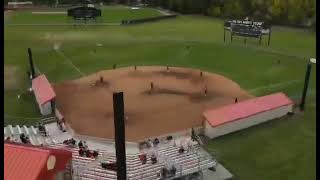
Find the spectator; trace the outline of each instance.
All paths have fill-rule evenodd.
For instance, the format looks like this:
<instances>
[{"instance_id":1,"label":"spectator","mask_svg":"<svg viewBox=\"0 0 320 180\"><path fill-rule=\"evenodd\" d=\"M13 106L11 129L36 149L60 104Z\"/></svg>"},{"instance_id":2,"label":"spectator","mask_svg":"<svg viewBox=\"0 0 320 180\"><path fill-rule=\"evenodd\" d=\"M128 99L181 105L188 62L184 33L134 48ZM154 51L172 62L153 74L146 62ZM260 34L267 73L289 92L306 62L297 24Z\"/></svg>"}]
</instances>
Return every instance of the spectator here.
<instances>
[{"instance_id":1,"label":"spectator","mask_svg":"<svg viewBox=\"0 0 320 180\"><path fill-rule=\"evenodd\" d=\"M87 151L88 149L88 145L87 147L86 141L83 142L84 148L84 150Z\"/></svg>"},{"instance_id":2,"label":"spectator","mask_svg":"<svg viewBox=\"0 0 320 180\"><path fill-rule=\"evenodd\" d=\"M167 178L168 173L168 169L164 167L164 168L161 169L161 176L163 179Z\"/></svg>"},{"instance_id":3,"label":"spectator","mask_svg":"<svg viewBox=\"0 0 320 180\"><path fill-rule=\"evenodd\" d=\"M45 137L46 135L47 137L47 133L45 127L42 123L39 123L38 126L39 131L43 133Z\"/></svg>"},{"instance_id":4,"label":"spectator","mask_svg":"<svg viewBox=\"0 0 320 180\"><path fill-rule=\"evenodd\" d=\"M184 152L185 150L183 146L181 145L178 151L180 154Z\"/></svg>"},{"instance_id":5,"label":"spectator","mask_svg":"<svg viewBox=\"0 0 320 180\"><path fill-rule=\"evenodd\" d=\"M70 143L75 146L76 144L76 140L75 140L72 138L71 137Z\"/></svg>"},{"instance_id":6,"label":"spectator","mask_svg":"<svg viewBox=\"0 0 320 180\"><path fill-rule=\"evenodd\" d=\"M167 136L166 140L169 141L173 139L173 137L171 136Z\"/></svg>"},{"instance_id":7,"label":"spectator","mask_svg":"<svg viewBox=\"0 0 320 180\"><path fill-rule=\"evenodd\" d=\"M94 152L93 150L93 157L96 158L98 157L99 153L96 149Z\"/></svg>"},{"instance_id":8,"label":"spectator","mask_svg":"<svg viewBox=\"0 0 320 180\"><path fill-rule=\"evenodd\" d=\"M25 137L27 144L30 144L31 143L29 137L27 136Z\"/></svg>"},{"instance_id":9,"label":"spectator","mask_svg":"<svg viewBox=\"0 0 320 180\"><path fill-rule=\"evenodd\" d=\"M57 118L56 121L58 127L62 126L61 125L60 123L62 122Z\"/></svg>"},{"instance_id":10,"label":"spectator","mask_svg":"<svg viewBox=\"0 0 320 180\"><path fill-rule=\"evenodd\" d=\"M152 164L158 163L157 162L157 157L154 155L156 154L152 154L151 156L151 160Z\"/></svg>"},{"instance_id":11,"label":"spectator","mask_svg":"<svg viewBox=\"0 0 320 180\"><path fill-rule=\"evenodd\" d=\"M64 122L61 122L60 125L62 127L60 127L62 131L62 132L66 132L65 128L66 130Z\"/></svg>"},{"instance_id":12,"label":"spectator","mask_svg":"<svg viewBox=\"0 0 320 180\"><path fill-rule=\"evenodd\" d=\"M10 143L11 139L10 136L8 136L5 141L9 141Z\"/></svg>"},{"instance_id":13,"label":"spectator","mask_svg":"<svg viewBox=\"0 0 320 180\"><path fill-rule=\"evenodd\" d=\"M170 174L174 176L176 174L176 170L175 166L172 166L170 170Z\"/></svg>"},{"instance_id":14,"label":"spectator","mask_svg":"<svg viewBox=\"0 0 320 180\"><path fill-rule=\"evenodd\" d=\"M153 142L154 147L155 146L159 144L160 142L158 138L155 138Z\"/></svg>"},{"instance_id":15,"label":"spectator","mask_svg":"<svg viewBox=\"0 0 320 180\"><path fill-rule=\"evenodd\" d=\"M85 150L85 154L87 158L88 157L91 158L91 154L92 155L90 151L89 150Z\"/></svg>"},{"instance_id":16,"label":"spectator","mask_svg":"<svg viewBox=\"0 0 320 180\"><path fill-rule=\"evenodd\" d=\"M76 144L76 139L75 141L72 137L71 139L64 140L63 143L63 144L75 146Z\"/></svg>"},{"instance_id":17,"label":"spectator","mask_svg":"<svg viewBox=\"0 0 320 180\"><path fill-rule=\"evenodd\" d=\"M80 148L79 151L79 156L84 156L85 152L83 148Z\"/></svg>"},{"instance_id":18,"label":"spectator","mask_svg":"<svg viewBox=\"0 0 320 180\"><path fill-rule=\"evenodd\" d=\"M83 144L81 139L78 144L79 149L80 148L83 148Z\"/></svg>"},{"instance_id":19,"label":"spectator","mask_svg":"<svg viewBox=\"0 0 320 180\"><path fill-rule=\"evenodd\" d=\"M140 153L139 158L142 163L143 164L144 164L148 161L147 160L146 154L141 154Z\"/></svg>"},{"instance_id":20,"label":"spectator","mask_svg":"<svg viewBox=\"0 0 320 180\"><path fill-rule=\"evenodd\" d=\"M20 139L22 143L27 144L28 144L28 140L23 132L20 136Z\"/></svg>"},{"instance_id":21,"label":"spectator","mask_svg":"<svg viewBox=\"0 0 320 180\"><path fill-rule=\"evenodd\" d=\"M147 148L148 148L152 147L152 143L151 139L148 139L147 144Z\"/></svg>"},{"instance_id":22,"label":"spectator","mask_svg":"<svg viewBox=\"0 0 320 180\"><path fill-rule=\"evenodd\" d=\"M176 142L177 141L173 140L173 146L176 147Z\"/></svg>"}]
</instances>

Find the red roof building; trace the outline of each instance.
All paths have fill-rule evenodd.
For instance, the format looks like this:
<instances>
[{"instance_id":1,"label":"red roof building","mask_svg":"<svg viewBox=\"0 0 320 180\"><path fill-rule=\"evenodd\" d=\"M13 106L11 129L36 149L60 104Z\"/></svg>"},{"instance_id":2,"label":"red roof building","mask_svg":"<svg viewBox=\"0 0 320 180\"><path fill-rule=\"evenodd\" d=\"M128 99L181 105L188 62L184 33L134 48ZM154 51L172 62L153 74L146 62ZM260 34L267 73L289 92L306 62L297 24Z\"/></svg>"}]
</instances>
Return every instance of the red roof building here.
<instances>
[{"instance_id":1,"label":"red roof building","mask_svg":"<svg viewBox=\"0 0 320 180\"><path fill-rule=\"evenodd\" d=\"M31 146L27 145L6 143L4 145L4 180L23 180L21 179L29 180L53 180L58 172L65 170L67 163L71 161L72 157L72 152L65 150L54 149Z\"/></svg>"},{"instance_id":2,"label":"red roof building","mask_svg":"<svg viewBox=\"0 0 320 180\"><path fill-rule=\"evenodd\" d=\"M208 131L211 131L210 128L215 128L215 130L218 134L218 128L222 126L229 124L231 124L227 126L232 126L236 124L230 125L236 122L238 127L229 127L229 132L231 129L235 130L239 127L245 127L259 123L263 121L270 120L284 115L291 111L292 111L293 101L286 96L285 94L280 92L281 93L277 93L260 97L258 97L247 100L217 108L206 110L203 114L204 118L205 117L207 124L212 127L206 127ZM289 107L287 108L283 108L283 112L279 109L283 107ZM242 125L246 123L248 125ZM222 129L221 127L219 131Z\"/></svg>"},{"instance_id":3,"label":"red roof building","mask_svg":"<svg viewBox=\"0 0 320 180\"><path fill-rule=\"evenodd\" d=\"M36 97L37 101L39 105L42 105L50 101L55 98L56 95L51 85L44 74L38 76L32 80L32 88Z\"/></svg>"}]
</instances>

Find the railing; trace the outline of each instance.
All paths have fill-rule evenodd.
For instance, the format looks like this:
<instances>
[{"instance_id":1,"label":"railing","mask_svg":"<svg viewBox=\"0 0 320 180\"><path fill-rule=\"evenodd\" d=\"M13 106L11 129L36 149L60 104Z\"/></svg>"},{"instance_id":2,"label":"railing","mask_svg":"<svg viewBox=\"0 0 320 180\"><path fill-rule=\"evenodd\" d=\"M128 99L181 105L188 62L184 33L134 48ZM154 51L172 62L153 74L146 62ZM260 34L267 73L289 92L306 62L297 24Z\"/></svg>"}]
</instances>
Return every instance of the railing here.
<instances>
[{"instance_id":1,"label":"railing","mask_svg":"<svg viewBox=\"0 0 320 180\"><path fill-rule=\"evenodd\" d=\"M178 16L176 15L167 15L163 16L160 16L148 18L137 19L131 20L123 20L121 21L121 25L137 24L141 23L150 22L158 21L164 19L176 18Z\"/></svg>"},{"instance_id":2,"label":"railing","mask_svg":"<svg viewBox=\"0 0 320 180\"><path fill-rule=\"evenodd\" d=\"M50 117L41 119L39 122L44 124L48 124L54 122L58 121L56 120L58 119L54 116L55 117Z\"/></svg>"}]
</instances>

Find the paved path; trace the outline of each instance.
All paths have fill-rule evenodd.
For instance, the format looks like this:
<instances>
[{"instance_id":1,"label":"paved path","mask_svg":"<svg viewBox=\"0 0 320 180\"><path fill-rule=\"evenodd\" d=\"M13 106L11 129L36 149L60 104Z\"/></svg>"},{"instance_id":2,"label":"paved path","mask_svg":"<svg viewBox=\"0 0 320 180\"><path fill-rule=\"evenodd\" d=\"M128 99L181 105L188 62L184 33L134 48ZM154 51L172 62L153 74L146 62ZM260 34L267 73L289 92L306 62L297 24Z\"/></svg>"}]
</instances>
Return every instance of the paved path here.
<instances>
[{"instance_id":1,"label":"paved path","mask_svg":"<svg viewBox=\"0 0 320 180\"><path fill-rule=\"evenodd\" d=\"M215 172L209 170L204 172L203 173L203 180L223 180L230 179L234 176L231 173L220 164L218 164Z\"/></svg>"},{"instance_id":2,"label":"paved path","mask_svg":"<svg viewBox=\"0 0 320 180\"><path fill-rule=\"evenodd\" d=\"M173 15L168 11L160 9L157 9L159 13L160 12L162 15L167 15L165 16L169 15Z\"/></svg>"}]
</instances>

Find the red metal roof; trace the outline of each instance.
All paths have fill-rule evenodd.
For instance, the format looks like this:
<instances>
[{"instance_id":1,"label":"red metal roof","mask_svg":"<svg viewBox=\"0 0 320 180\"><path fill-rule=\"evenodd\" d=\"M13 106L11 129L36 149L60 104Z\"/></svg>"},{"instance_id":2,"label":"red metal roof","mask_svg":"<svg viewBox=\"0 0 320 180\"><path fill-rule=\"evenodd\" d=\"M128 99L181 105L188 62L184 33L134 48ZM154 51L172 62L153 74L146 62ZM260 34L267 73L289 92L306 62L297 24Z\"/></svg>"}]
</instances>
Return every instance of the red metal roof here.
<instances>
[{"instance_id":1,"label":"red metal roof","mask_svg":"<svg viewBox=\"0 0 320 180\"><path fill-rule=\"evenodd\" d=\"M36 97L37 101L40 105L42 105L53 99L56 95L51 85L47 79L45 75L39 75L39 76L32 80L32 88Z\"/></svg>"},{"instance_id":2,"label":"red metal roof","mask_svg":"<svg viewBox=\"0 0 320 180\"><path fill-rule=\"evenodd\" d=\"M43 148L32 146L28 146L19 144L15 144L5 143L4 146L4 180L19 180L23 179L30 180L38 180L49 179L47 180L53 179L53 175L58 171L64 170L67 162L71 160L72 156L72 152L64 150L51 149L47 148ZM54 155L56 158L56 164L53 170L47 170L47 162L50 155Z\"/></svg>"},{"instance_id":3,"label":"red metal roof","mask_svg":"<svg viewBox=\"0 0 320 180\"><path fill-rule=\"evenodd\" d=\"M274 109L280 107L288 105L293 104L293 101L286 96L285 94L280 92L281 93L277 93L265 96L255 98L243 101L233 104L231 104L218 108L206 110L203 114L206 119L212 127L214 127L227 123L231 122L248 117L259 113Z\"/></svg>"}]
</instances>

